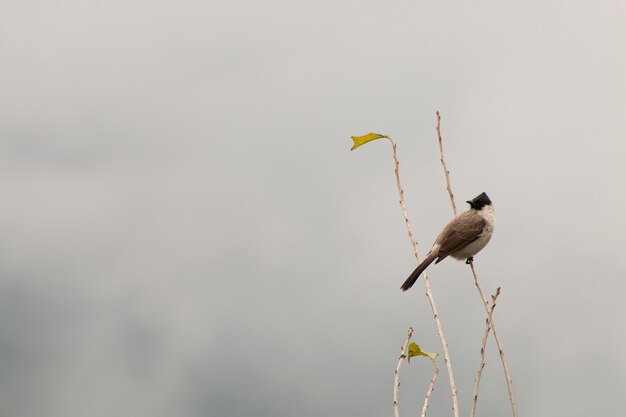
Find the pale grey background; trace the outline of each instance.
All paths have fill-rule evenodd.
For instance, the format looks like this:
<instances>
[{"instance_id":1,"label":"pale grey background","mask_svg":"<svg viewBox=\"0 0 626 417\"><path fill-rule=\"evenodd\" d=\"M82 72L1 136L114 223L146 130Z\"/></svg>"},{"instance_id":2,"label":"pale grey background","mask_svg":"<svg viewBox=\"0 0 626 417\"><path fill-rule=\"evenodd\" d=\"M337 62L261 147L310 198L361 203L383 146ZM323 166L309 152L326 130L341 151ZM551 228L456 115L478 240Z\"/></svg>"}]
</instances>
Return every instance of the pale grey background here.
<instances>
[{"instance_id":1,"label":"pale grey background","mask_svg":"<svg viewBox=\"0 0 626 417\"><path fill-rule=\"evenodd\" d=\"M434 112L441 110L448 160L458 204L486 190L495 202L498 218L495 238L475 261L486 291L503 288L496 319L509 360L521 416L619 415L626 386L625 331L626 256L625 131L626 90L625 7L621 1L315 1L167 1L3 0L0 9L0 416L208 416L213 417L390 416L393 369L409 324L425 349L440 351L421 280L415 290L402 294L398 287L415 265L397 201L389 145L380 141L351 153L349 136L374 131L390 134L398 141L407 204L418 239L425 251L451 213L436 149ZM485 315L465 264L447 261L432 268L431 277L455 366L463 416L468 414ZM506 389L494 345L489 344L479 415L509 415ZM425 360L402 370L401 415L417 415L432 367ZM442 370L429 415L452 415L446 374Z\"/></svg>"}]
</instances>

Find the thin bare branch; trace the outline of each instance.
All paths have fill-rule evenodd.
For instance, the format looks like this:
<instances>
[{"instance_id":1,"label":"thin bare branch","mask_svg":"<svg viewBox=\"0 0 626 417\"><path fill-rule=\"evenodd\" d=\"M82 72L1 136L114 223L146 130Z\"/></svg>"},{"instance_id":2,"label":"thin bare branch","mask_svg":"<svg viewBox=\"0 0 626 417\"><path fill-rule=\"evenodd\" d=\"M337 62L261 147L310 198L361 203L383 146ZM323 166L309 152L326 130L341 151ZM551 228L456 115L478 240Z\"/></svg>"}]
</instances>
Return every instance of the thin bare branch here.
<instances>
[{"instance_id":1,"label":"thin bare branch","mask_svg":"<svg viewBox=\"0 0 626 417\"><path fill-rule=\"evenodd\" d=\"M450 174L449 170L445 161L444 154L440 123L441 119L439 111L437 111L436 114L437 119L437 123L436 127L440 152L440 159L444 172L446 180L447 188L453 210L455 218L457 214L457 209L455 203L454 197L451 186L450 178Z\"/></svg>"},{"instance_id":2,"label":"thin bare branch","mask_svg":"<svg viewBox=\"0 0 626 417\"><path fill-rule=\"evenodd\" d=\"M458 401L457 390L452 368L447 342L443 330L434 298L431 291L429 280L426 274L423 274L425 286L426 295L429 301L435 322L437 331L444 354L444 358L448 373L453 403L453 411L454 417L459 417L458 406ZM400 198L399 202L403 213L409 237L413 246L415 256L419 265L420 259L417 242L413 233L404 202L404 192L400 182L399 169L399 162L397 156L397 147L394 141L390 138L388 138L392 144L395 167L396 182Z\"/></svg>"},{"instance_id":3,"label":"thin bare branch","mask_svg":"<svg viewBox=\"0 0 626 417\"><path fill-rule=\"evenodd\" d=\"M493 333L499 352L504 372L508 387L509 397L511 404L513 417L517 417L517 410L512 387L512 381L502 346L498 337L495 323L491 320L491 325ZM441 160L444 171L446 177L447 187L454 213L456 217L456 207L449 177L449 172L444 158L442 140L440 130L440 114L437 110L437 127L438 139L440 146L440 150ZM470 265L476 286L478 290L486 310L488 317L489 315L489 303L485 296L475 271L473 262L470 262Z\"/></svg>"},{"instance_id":4,"label":"thin bare branch","mask_svg":"<svg viewBox=\"0 0 626 417\"><path fill-rule=\"evenodd\" d=\"M425 398L424 403L422 410L421 417L425 417L429 403L431 394L434 389L434 384L437 377L439 371L439 367L435 367L434 373L432 378Z\"/></svg>"},{"instance_id":5,"label":"thin bare branch","mask_svg":"<svg viewBox=\"0 0 626 417\"><path fill-rule=\"evenodd\" d=\"M510 402L511 404L513 417L518 417L515 399L513 392L512 381L510 373L503 349L496 328L495 322L491 318L491 325L494 338L497 346L507 383ZM489 316L489 303L485 296L475 271L473 262L470 262L471 270L474 278L475 284L483 301L487 313Z\"/></svg>"},{"instance_id":6,"label":"thin bare branch","mask_svg":"<svg viewBox=\"0 0 626 417\"><path fill-rule=\"evenodd\" d=\"M498 287L494 295L491 296L492 299L490 307L488 316L486 320L486 325L482 341L480 352L480 361L476 377L475 378L473 397L473 402L471 412L471 417L475 417L475 414L477 403L479 386L481 377L485 364L484 360L485 356L486 345L491 326L493 313L496 305L496 300L500 293L500 287Z\"/></svg>"},{"instance_id":7,"label":"thin bare branch","mask_svg":"<svg viewBox=\"0 0 626 417\"><path fill-rule=\"evenodd\" d=\"M398 392L400 384L399 379L400 368L403 362L407 356L406 354L409 343L413 333L413 327L409 327L406 340L401 350L401 354L399 358L397 366L395 370L394 384L393 395L393 405L394 417L399 417Z\"/></svg>"}]
</instances>

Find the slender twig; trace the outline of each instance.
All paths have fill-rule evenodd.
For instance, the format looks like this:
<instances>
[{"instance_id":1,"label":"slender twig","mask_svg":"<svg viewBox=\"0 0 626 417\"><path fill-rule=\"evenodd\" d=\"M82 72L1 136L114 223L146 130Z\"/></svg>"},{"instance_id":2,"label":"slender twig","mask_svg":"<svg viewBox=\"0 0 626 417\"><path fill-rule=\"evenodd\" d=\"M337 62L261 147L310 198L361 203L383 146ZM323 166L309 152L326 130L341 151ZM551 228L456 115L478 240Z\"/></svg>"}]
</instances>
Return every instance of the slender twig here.
<instances>
[{"instance_id":1,"label":"slender twig","mask_svg":"<svg viewBox=\"0 0 626 417\"><path fill-rule=\"evenodd\" d=\"M490 307L488 316L486 320L486 324L481 346L480 353L480 361L477 373L475 379L473 395L473 402L471 412L471 417L474 417L476 409L477 403L479 386L481 377L485 364L484 360L485 356L486 345L491 326L493 313L496 305L496 300L500 293L500 287L498 287L494 295L491 296L492 299Z\"/></svg>"},{"instance_id":2,"label":"slender twig","mask_svg":"<svg viewBox=\"0 0 626 417\"><path fill-rule=\"evenodd\" d=\"M500 342L494 322L491 320L491 325L493 333L500 355L503 368L508 387L509 397L511 404L513 417L517 417L517 410L512 387L512 381L502 346ZM437 128L438 138L440 145L440 155L446 178L448 191L455 216L456 216L456 208L449 178L449 171L445 162L443 151L442 140L440 132L440 115L437 110ZM488 316L489 314L489 303L485 296L477 276L474 269L473 263L471 260L470 264L476 287L477 287Z\"/></svg>"},{"instance_id":3,"label":"slender twig","mask_svg":"<svg viewBox=\"0 0 626 417\"><path fill-rule=\"evenodd\" d=\"M397 366L395 370L394 384L393 395L393 407L394 417L399 417L398 400L398 390L400 385L399 378L400 368L404 360L407 356L406 354L409 343L413 333L413 327L409 327L406 340L401 350L401 354L398 361Z\"/></svg>"},{"instance_id":4,"label":"slender twig","mask_svg":"<svg viewBox=\"0 0 626 417\"><path fill-rule=\"evenodd\" d=\"M454 417L459 417L457 390L452 368L448 347L440 320L439 315L434 298L431 291L429 280L426 274L423 274L425 286L426 295L429 301L436 325L437 331L444 354L444 358L448 373L453 403L453 411ZM400 182L399 169L399 162L397 156L397 148L395 142L390 138L388 138L392 144L395 167L396 182L400 198L399 202L401 207L407 228L408 234L413 246L415 256L419 265L420 259L417 242L413 233L404 202L404 192Z\"/></svg>"},{"instance_id":5,"label":"slender twig","mask_svg":"<svg viewBox=\"0 0 626 417\"><path fill-rule=\"evenodd\" d=\"M510 373L503 349L496 328L495 322L491 318L491 325L494 338L497 346L507 383L510 402L511 404L513 417L518 417L515 399L513 392L512 381ZM474 278L475 284L478 289L487 313L489 313L489 303L485 296L474 268L473 262L470 262L471 270Z\"/></svg>"},{"instance_id":6,"label":"slender twig","mask_svg":"<svg viewBox=\"0 0 626 417\"><path fill-rule=\"evenodd\" d=\"M422 410L421 417L425 417L429 403L430 397L434 388L434 384L437 377L439 371L439 367L435 367L434 373L432 378L425 398L424 403Z\"/></svg>"},{"instance_id":7,"label":"slender twig","mask_svg":"<svg viewBox=\"0 0 626 417\"><path fill-rule=\"evenodd\" d=\"M442 140L440 123L441 119L439 111L436 112L437 119L437 123L436 127L440 152L440 161L442 165L445 175L446 180L447 188L455 217L457 216L457 211L451 186L450 178L449 174L450 174L444 157L443 144Z\"/></svg>"}]
</instances>

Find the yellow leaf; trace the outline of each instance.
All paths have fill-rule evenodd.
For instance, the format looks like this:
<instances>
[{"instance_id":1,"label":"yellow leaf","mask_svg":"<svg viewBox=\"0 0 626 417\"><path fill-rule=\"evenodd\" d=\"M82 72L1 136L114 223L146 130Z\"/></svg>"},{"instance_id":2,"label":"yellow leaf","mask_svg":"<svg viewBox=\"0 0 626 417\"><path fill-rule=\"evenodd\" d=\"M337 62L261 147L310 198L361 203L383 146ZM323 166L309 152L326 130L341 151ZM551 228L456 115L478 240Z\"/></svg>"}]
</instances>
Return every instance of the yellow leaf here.
<instances>
[{"instance_id":1,"label":"yellow leaf","mask_svg":"<svg viewBox=\"0 0 626 417\"><path fill-rule=\"evenodd\" d=\"M354 144L351 149L352 150L353 150L366 143L377 139L384 138L389 138L388 136L375 133L368 133L368 134L361 136L353 136L351 137L354 142Z\"/></svg>"},{"instance_id":2,"label":"yellow leaf","mask_svg":"<svg viewBox=\"0 0 626 417\"><path fill-rule=\"evenodd\" d=\"M437 353L432 353L426 352L421 350L420 346L414 342L412 342L409 346L408 359L410 363L410 358L414 356L424 356L429 357L434 363L435 359L440 355Z\"/></svg>"}]
</instances>

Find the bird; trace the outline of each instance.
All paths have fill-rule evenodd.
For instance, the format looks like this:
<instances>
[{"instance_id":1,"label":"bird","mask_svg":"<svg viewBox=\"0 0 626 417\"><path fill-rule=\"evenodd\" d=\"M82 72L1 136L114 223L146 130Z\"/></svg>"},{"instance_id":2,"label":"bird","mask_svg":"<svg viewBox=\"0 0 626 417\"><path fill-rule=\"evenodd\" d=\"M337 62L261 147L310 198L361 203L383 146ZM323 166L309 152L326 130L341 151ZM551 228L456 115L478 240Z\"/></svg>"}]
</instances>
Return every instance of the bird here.
<instances>
[{"instance_id":1,"label":"bird","mask_svg":"<svg viewBox=\"0 0 626 417\"><path fill-rule=\"evenodd\" d=\"M465 258L467 265L473 261L473 257L487 245L491 238L495 227L495 218L493 205L488 195L484 192L473 199L466 201L470 206L468 210L453 219L443 228L426 257L417 267L401 286L402 291L406 291L411 288L421 274L434 260L436 265L449 256L460 260Z\"/></svg>"}]
</instances>

